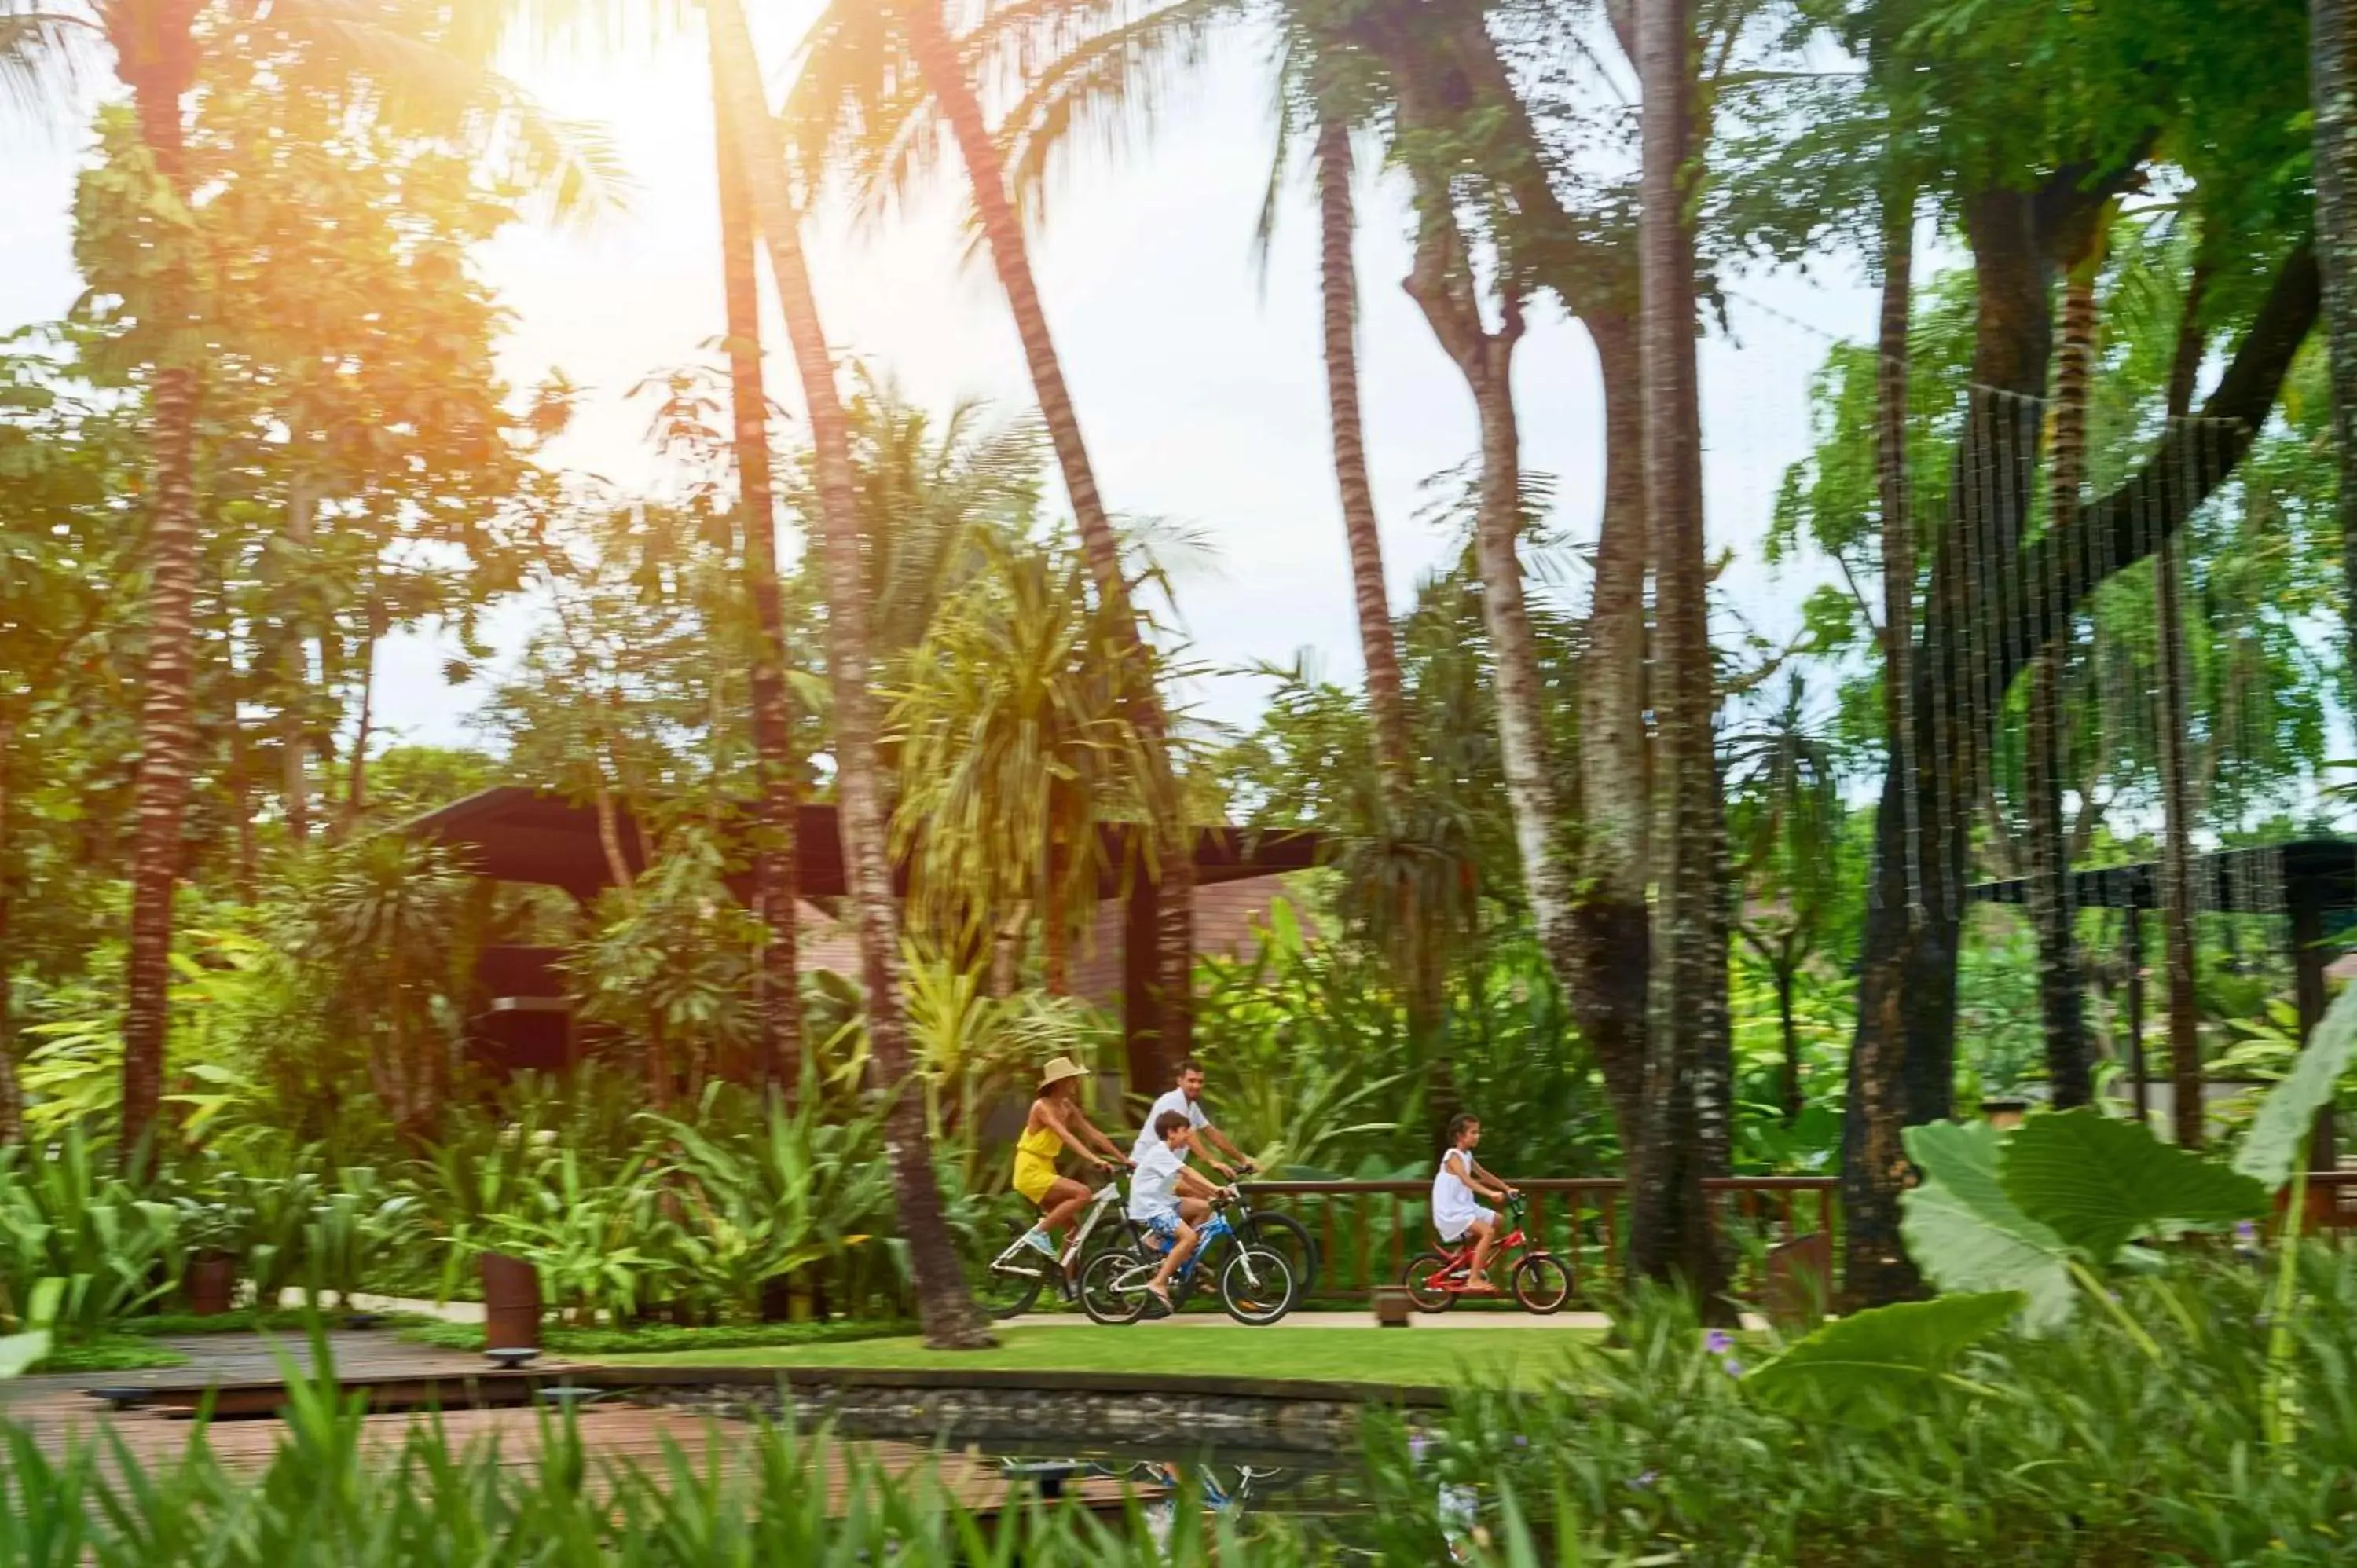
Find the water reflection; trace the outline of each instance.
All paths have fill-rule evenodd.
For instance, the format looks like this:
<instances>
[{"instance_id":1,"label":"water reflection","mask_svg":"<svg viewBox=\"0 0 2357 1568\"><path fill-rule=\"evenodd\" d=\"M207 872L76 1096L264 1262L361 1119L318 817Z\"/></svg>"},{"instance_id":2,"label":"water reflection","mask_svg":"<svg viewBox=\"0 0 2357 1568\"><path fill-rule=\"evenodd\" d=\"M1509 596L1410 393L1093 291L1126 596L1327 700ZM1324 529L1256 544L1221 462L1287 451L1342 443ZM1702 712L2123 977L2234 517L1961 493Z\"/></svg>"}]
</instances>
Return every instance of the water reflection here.
<instances>
[{"instance_id":1,"label":"water reflection","mask_svg":"<svg viewBox=\"0 0 2357 1568\"><path fill-rule=\"evenodd\" d=\"M1358 1455L1206 1449L1179 1456L1131 1450L1064 1451L1049 1461L1037 1449L993 1454L1014 1485L1030 1485L1048 1492L1042 1472L1062 1472L1052 1494L1068 1496L1085 1479L1117 1482L1135 1502L1144 1528L1160 1552L1169 1552L1185 1509L1242 1527L1256 1520L1283 1520L1286 1528L1364 1557L1381 1554L1371 1532L1395 1545L1402 1520L1381 1520L1368 1498L1367 1478ZM1493 1541L1482 1518L1486 1505L1482 1490L1474 1485L1434 1480L1439 1533L1448 1562L1467 1563ZM1412 1462L1423 1470L1426 1455L1417 1451Z\"/></svg>"}]
</instances>

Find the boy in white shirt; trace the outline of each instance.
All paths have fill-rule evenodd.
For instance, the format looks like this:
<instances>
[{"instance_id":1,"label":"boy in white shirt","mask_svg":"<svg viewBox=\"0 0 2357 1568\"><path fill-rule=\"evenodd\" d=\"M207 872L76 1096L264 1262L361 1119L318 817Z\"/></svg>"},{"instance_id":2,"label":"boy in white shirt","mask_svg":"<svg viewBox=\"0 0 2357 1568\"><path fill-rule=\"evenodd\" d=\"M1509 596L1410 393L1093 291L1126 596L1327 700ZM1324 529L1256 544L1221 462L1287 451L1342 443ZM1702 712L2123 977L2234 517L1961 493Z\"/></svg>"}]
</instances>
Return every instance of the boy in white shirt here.
<instances>
[{"instance_id":1,"label":"boy in white shirt","mask_svg":"<svg viewBox=\"0 0 2357 1568\"><path fill-rule=\"evenodd\" d=\"M1185 1160L1193 1124L1183 1112L1169 1109L1157 1116L1151 1128L1157 1142L1141 1142L1135 1153L1127 1217L1169 1247L1147 1290L1166 1311L1172 1307L1168 1285L1178 1268L1190 1256L1200 1240L1196 1228L1210 1215L1210 1202L1223 1191L1186 1166Z\"/></svg>"}]
</instances>

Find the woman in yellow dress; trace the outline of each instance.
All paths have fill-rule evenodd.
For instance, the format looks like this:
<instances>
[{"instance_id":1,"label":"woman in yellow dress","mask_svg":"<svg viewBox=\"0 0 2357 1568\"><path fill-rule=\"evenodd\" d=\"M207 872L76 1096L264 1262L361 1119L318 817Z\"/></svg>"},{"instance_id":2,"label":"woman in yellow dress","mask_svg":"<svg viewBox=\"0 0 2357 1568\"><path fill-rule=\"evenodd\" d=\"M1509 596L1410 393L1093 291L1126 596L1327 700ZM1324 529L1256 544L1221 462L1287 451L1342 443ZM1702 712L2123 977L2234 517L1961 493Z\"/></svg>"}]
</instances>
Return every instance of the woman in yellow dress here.
<instances>
[{"instance_id":1,"label":"woman in yellow dress","mask_svg":"<svg viewBox=\"0 0 2357 1568\"><path fill-rule=\"evenodd\" d=\"M1017 1144L1012 1181L1016 1190L1041 1209L1041 1219L1021 1240L1052 1260L1060 1255L1053 1236L1070 1229L1090 1196L1090 1189L1079 1182L1059 1175L1054 1163L1068 1144L1100 1169L1108 1170L1129 1164L1117 1146L1091 1124L1079 1105L1077 1085L1087 1072L1068 1058L1057 1057L1046 1064L1039 1091L1029 1108L1026 1127ZM1088 1150L1092 1142L1110 1156L1100 1160ZM1065 1260L1068 1274L1074 1260Z\"/></svg>"}]
</instances>

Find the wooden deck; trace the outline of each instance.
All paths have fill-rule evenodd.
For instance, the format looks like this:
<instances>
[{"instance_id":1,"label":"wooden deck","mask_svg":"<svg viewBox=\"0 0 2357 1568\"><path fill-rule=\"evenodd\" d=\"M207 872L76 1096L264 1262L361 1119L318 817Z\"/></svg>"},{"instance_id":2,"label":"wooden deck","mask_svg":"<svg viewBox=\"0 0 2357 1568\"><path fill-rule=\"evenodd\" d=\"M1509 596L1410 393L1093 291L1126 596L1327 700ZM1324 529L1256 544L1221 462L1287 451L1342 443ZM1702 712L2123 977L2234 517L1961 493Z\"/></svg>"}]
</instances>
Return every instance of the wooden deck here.
<instances>
[{"instance_id":1,"label":"wooden deck","mask_svg":"<svg viewBox=\"0 0 2357 1568\"><path fill-rule=\"evenodd\" d=\"M242 1335L181 1337L160 1342L190 1357L189 1366L152 1371L43 1375L0 1385L0 1420L29 1434L53 1458L77 1450L97 1452L102 1470L117 1471L116 1447L144 1466L168 1465L185 1454L195 1433L186 1407L193 1392L217 1385L260 1384L309 1372L310 1347L297 1339ZM577 1423L592 1466L635 1466L649 1472L668 1469L677 1454L699 1472L742 1474L751 1457L746 1423L679 1410L636 1405L610 1394L581 1409ZM522 1470L536 1466L554 1413L535 1404L512 1402L511 1386L488 1407L369 1414L361 1418L363 1451L390 1461L420 1432L437 1428L451 1451L490 1451L504 1468ZM333 1365L346 1385L441 1380L446 1387L485 1373L482 1358L408 1344L382 1332L330 1335ZM263 1416L214 1421L203 1434L211 1455L231 1471L255 1474L266 1468L287 1435L280 1419ZM968 1508L987 1511L1018 1495L996 1462L970 1452L942 1455L938 1474L944 1489ZM899 1477L933 1463L931 1450L907 1443L840 1439L834 1450ZM1096 1477L1069 1484L1064 1494L1092 1507L1119 1507L1125 1495L1120 1482ZM92 1388L151 1390L172 1402L117 1411L91 1394ZM849 1480L839 1465L826 1471L833 1501L843 1506ZM564 1362L535 1368L543 1381L563 1381Z\"/></svg>"}]
</instances>

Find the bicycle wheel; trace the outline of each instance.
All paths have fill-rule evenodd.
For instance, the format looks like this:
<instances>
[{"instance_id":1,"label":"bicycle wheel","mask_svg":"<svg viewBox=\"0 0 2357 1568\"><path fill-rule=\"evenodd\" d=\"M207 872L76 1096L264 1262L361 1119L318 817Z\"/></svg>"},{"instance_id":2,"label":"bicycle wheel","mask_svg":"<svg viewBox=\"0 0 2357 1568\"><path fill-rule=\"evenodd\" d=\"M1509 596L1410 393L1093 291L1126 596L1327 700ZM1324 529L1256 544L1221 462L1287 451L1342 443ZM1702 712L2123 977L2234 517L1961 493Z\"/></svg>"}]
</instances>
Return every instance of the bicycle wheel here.
<instances>
[{"instance_id":1,"label":"bicycle wheel","mask_svg":"<svg viewBox=\"0 0 2357 1568\"><path fill-rule=\"evenodd\" d=\"M995 1320L1014 1317L1030 1310L1060 1265L1028 1247L1017 1247L1001 1254L1001 1259L985 1266L978 1293L985 1309Z\"/></svg>"},{"instance_id":2,"label":"bicycle wheel","mask_svg":"<svg viewBox=\"0 0 2357 1568\"><path fill-rule=\"evenodd\" d=\"M1289 1214L1254 1212L1250 1219L1249 1242L1285 1256L1292 1271L1297 1299L1307 1299L1311 1295L1319 1272L1320 1259L1318 1246L1305 1223Z\"/></svg>"},{"instance_id":3,"label":"bicycle wheel","mask_svg":"<svg viewBox=\"0 0 2357 1568\"><path fill-rule=\"evenodd\" d=\"M1232 1319L1248 1326L1264 1326L1276 1322L1290 1311L1297 1296L1290 1266L1281 1253L1256 1246L1238 1248L1221 1270L1219 1287L1221 1302Z\"/></svg>"},{"instance_id":4,"label":"bicycle wheel","mask_svg":"<svg viewBox=\"0 0 2357 1568\"><path fill-rule=\"evenodd\" d=\"M1430 1315L1444 1312L1457 1305L1458 1294L1438 1284L1437 1278L1450 1266L1451 1259L1437 1251L1426 1251L1411 1260L1403 1276L1402 1284L1418 1309Z\"/></svg>"},{"instance_id":5,"label":"bicycle wheel","mask_svg":"<svg viewBox=\"0 0 2357 1568\"><path fill-rule=\"evenodd\" d=\"M1147 1260L1127 1250L1110 1250L1094 1255L1082 1268L1078 1288L1081 1307L1092 1320L1110 1326L1134 1323L1146 1313L1148 1298L1144 1287Z\"/></svg>"},{"instance_id":6,"label":"bicycle wheel","mask_svg":"<svg viewBox=\"0 0 2357 1568\"><path fill-rule=\"evenodd\" d=\"M1535 1315L1551 1315L1562 1309L1570 1296L1572 1285L1569 1271L1562 1262L1547 1254L1532 1254L1523 1259L1514 1269L1511 1280L1512 1294L1524 1309Z\"/></svg>"}]
</instances>

